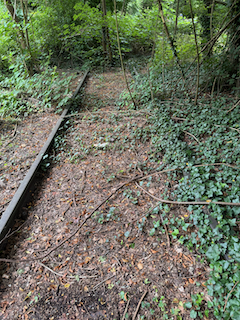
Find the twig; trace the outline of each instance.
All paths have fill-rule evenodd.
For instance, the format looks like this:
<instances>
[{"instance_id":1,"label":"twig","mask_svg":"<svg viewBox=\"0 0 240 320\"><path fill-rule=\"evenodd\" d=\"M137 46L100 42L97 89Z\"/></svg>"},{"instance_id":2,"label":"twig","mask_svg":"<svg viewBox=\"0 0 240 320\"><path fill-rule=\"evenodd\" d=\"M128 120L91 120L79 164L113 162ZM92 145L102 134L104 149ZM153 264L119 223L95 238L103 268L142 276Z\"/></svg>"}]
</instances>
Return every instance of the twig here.
<instances>
[{"instance_id":1,"label":"twig","mask_svg":"<svg viewBox=\"0 0 240 320\"><path fill-rule=\"evenodd\" d=\"M183 132L191 136L200 144L199 140L192 134L187 131L183 130Z\"/></svg>"},{"instance_id":2,"label":"twig","mask_svg":"<svg viewBox=\"0 0 240 320\"><path fill-rule=\"evenodd\" d=\"M176 47L172 38L170 35L168 28L166 24L165 18L164 16L162 4L162 0L158 0L159 11L163 24L165 31L167 37L172 50L174 56L177 64L180 70L182 79L185 85L185 77L184 72L180 63L180 62L176 48Z\"/></svg>"},{"instance_id":3,"label":"twig","mask_svg":"<svg viewBox=\"0 0 240 320\"><path fill-rule=\"evenodd\" d=\"M17 135L15 135L2 147L5 148L15 139Z\"/></svg>"},{"instance_id":4,"label":"twig","mask_svg":"<svg viewBox=\"0 0 240 320\"><path fill-rule=\"evenodd\" d=\"M191 120L184 118L172 116L171 119L175 120L188 121L186 120L192 121L194 120Z\"/></svg>"},{"instance_id":5,"label":"twig","mask_svg":"<svg viewBox=\"0 0 240 320\"><path fill-rule=\"evenodd\" d=\"M128 308L131 298L129 298L129 301L128 299L127 304L123 315L122 320L124 320L127 312Z\"/></svg>"},{"instance_id":6,"label":"twig","mask_svg":"<svg viewBox=\"0 0 240 320\"><path fill-rule=\"evenodd\" d=\"M227 127L228 128L236 131L240 133L240 130L236 128L232 127ZM225 126L221 125L216 125L215 123L215 126L220 127L225 127L226 128Z\"/></svg>"},{"instance_id":7,"label":"twig","mask_svg":"<svg viewBox=\"0 0 240 320\"><path fill-rule=\"evenodd\" d=\"M240 102L240 100L238 100L238 101L233 107L229 109L226 113L229 113L230 112L238 106Z\"/></svg>"},{"instance_id":8,"label":"twig","mask_svg":"<svg viewBox=\"0 0 240 320\"><path fill-rule=\"evenodd\" d=\"M212 166L218 166L222 165L230 167L234 169L239 170L240 168L240 167L234 166L227 163L205 163L207 164L193 165L193 167L197 167ZM142 180L146 179L151 176L158 174L174 171L179 170L184 170L180 168L172 168L170 169L166 169L159 171L154 172L146 176L141 177L137 180Z\"/></svg>"},{"instance_id":9,"label":"twig","mask_svg":"<svg viewBox=\"0 0 240 320\"><path fill-rule=\"evenodd\" d=\"M91 316L88 310L82 301L81 302L83 307L90 317L91 317Z\"/></svg>"},{"instance_id":10,"label":"twig","mask_svg":"<svg viewBox=\"0 0 240 320\"><path fill-rule=\"evenodd\" d=\"M228 206L226 205L233 206L240 206L240 203L236 203L220 202L218 201L214 202L210 200L208 201L191 201L187 202L179 201L173 201L167 200L160 198L156 197L143 188L137 183L136 184L138 188L139 188L151 197L163 203L171 204L184 205L208 205L212 204L223 205Z\"/></svg>"},{"instance_id":11,"label":"twig","mask_svg":"<svg viewBox=\"0 0 240 320\"><path fill-rule=\"evenodd\" d=\"M54 274L58 276L63 277L64 275L65 274L61 274L56 272L50 268L48 267L44 264L39 261L38 262L39 264Z\"/></svg>"},{"instance_id":12,"label":"twig","mask_svg":"<svg viewBox=\"0 0 240 320\"><path fill-rule=\"evenodd\" d=\"M14 234L17 232L26 224L27 220L25 222L21 224L18 228L11 233L10 234L8 233L12 230L9 230L7 234L5 236L0 242L0 244L4 241L9 238Z\"/></svg>"},{"instance_id":13,"label":"twig","mask_svg":"<svg viewBox=\"0 0 240 320\"><path fill-rule=\"evenodd\" d=\"M218 166L223 165L229 167L230 167L237 170L238 169L240 169L240 167L234 166L227 163L209 163L211 164L206 164L194 165L194 167L198 167L211 166Z\"/></svg>"},{"instance_id":14,"label":"twig","mask_svg":"<svg viewBox=\"0 0 240 320\"><path fill-rule=\"evenodd\" d=\"M83 221L69 236L47 252L47 253L42 256L30 259L24 259L16 260L12 259L0 258L0 261L5 262L15 262L13 263L22 262L30 262L43 259L60 247L66 242L70 240L82 227L91 216L105 203L119 190L129 183L139 180L144 180L151 176L172 171L180 170L180 168L173 168L169 169L165 169L161 171L154 172L146 176L136 176L130 179L119 186L97 206ZM208 201L186 202L182 202L166 200L158 198L154 196L144 189L138 184L136 185L150 196L155 199L163 203L172 204L185 205L189 204L196 205L205 205L214 204L223 205L236 206L240 206L240 203L216 202ZM235 167L231 165L223 163L215 163L211 164L207 164L195 165L195 167L209 166L211 165L215 166L216 165L225 165L231 167L235 169L240 169L239 167Z\"/></svg>"},{"instance_id":15,"label":"twig","mask_svg":"<svg viewBox=\"0 0 240 320\"><path fill-rule=\"evenodd\" d=\"M82 178L80 190L80 194L82 194L84 187L84 181L86 176L86 172L85 169L82 175Z\"/></svg>"},{"instance_id":16,"label":"twig","mask_svg":"<svg viewBox=\"0 0 240 320\"><path fill-rule=\"evenodd\" d=\"M113 275L112 275L109 277L105 279L96 285L94 286L92 290L96 290L95 289L106 281L116 276L115 274Z\"/></svg>"},{"instance_id":17,"label":"twig","mask_svg":"<svg viewBox=\"0 0 240 320\"><path fill-rule=\"evenodd\" d=\"M138 312L141 305L141 303L148 292L149 291L145 291L140 300L138 304L135 312L133 316L132 320L135 320L136 317Z\"/></svg>"},{"instance_id":18,"label":"twig","mask_svg":"<svg viewBox=\"0 0 240 320\"><path fill-rule=\"evenodd\" d=\"M224 307L223 312L225 312L226 307L229 297L239 282L240 281L237 281L229 293L226 300Z\"/></svg>"},{"instance_id":19,"label":"twig","mask_svg":"<svg viewBox=\"0 0 240 320\"><path fill-rule=\"evenodd\" d=\"M168 243L168 247L170 248L170 241L167 227L166 226L163 221L163 219L161 214L160 212L160 216L162 224L163 225L165 230Z\"/></svg>"},{"instance_id":20,"label":"twig","mask_svg":"<svg viewBox=\"0 0 240 320\"><path fill-rule=\"evenodd\" d=\"M17 130L17 122L14 129L14 130L12 134L12 137L14 137Z\"/></svg>"},{"instance_id":21,"label":"twig","mask_svg":"<svg viewBox=\"0 0 240 320\"><path fill-rule=\"evenodd\" d=\"M58 273L53 270L52 269L48 267L44 264L39 261L36 263L38 263L45 268L54 274L58 276L63 277L64 275L65 274ZM94 278L98 277L98 275L89 276L85 276L77 275L79 279ZM67 276L69 275L65 276L68 278L75 279L77 278L74 276Z\"/></svg>"},{"instance_id":22,"label":"twig","mask_svg":"<svg viewBox=\"0 0 240 320\"><path fill-rule=\"evenodd\" d=\"M12 201L10 200L7 201L7 202L1 205L0 206L2 207L0 211L0 214L5 211L4 207Z\"/></svg>"}]
</instances>

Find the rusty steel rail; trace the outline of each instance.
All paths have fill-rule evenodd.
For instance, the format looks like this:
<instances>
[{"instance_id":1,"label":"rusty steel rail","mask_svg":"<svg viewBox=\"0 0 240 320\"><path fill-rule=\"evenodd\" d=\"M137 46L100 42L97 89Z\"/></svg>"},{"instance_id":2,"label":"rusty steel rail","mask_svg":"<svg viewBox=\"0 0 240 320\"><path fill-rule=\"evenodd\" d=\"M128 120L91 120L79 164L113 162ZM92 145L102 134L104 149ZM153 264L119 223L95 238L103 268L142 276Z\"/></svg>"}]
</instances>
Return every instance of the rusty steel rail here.
<instances>
[{"instance_id":1,"label":"rusty steel rail","mask_svg":"<svg viewBox=\"0 0 240 320\"><path fill-rule=\"evenodd\" d=\"M3 214L0 220L0 245L6 235L13 224L16 217L24 201L24 199L29 192L30 186L31 186L38 169L43 159L43 156L47 153L51 146L55 136L61 125L65 117L69 110L71 103L66 106L44 145L41 150L25 177L22 181L19 187L7 208ZM77 95L84 82L85 81L89 71L86 71L76 90L75 91L70 99L74 99Z\"/></svg>"}]
</instances>

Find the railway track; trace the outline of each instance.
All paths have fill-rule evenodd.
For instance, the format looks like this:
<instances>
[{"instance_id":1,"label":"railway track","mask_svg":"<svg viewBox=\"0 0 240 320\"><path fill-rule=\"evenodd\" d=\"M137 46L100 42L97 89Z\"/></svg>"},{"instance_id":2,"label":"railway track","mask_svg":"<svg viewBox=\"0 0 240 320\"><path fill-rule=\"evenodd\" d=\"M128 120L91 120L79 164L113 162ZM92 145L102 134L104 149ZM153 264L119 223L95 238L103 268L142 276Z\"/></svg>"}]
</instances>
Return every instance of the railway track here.
<instances>
[{"instance_id":1,"label":"railway track","mask_svg":"<svg viewBox=\"0 0 240 320\"><path fill-rule=\"evenodd\" d=\"M92 318L99 319L105 317L118 319L125 309L124 300L119 303L120 295L128 292L132 299L129 305L129 314L134 314L143 293L148 287L149 293L147 297L150 304L155 292L150 283L161 290L161 295L167 296L170 302L176 299L187 301L189 293L199 294L199 290L207 290L204 286L200 288L194 286L195 281L204 284L210 271L206 264L200 264L197 255L170 238L171 247L167 240L168 230L150 237L152 222L157 223L158 213L150 211L158 204L144 193L137 195L136 185L127 180L143 171L147 173L148 167L138 167L138 163L144 163L149 150L149 144L135 144L132 150L130 132L145 123L144 115L124 109L120 111L116 103L116 85L121 91L120 75L116 74L109 79L109 74L103 74L89 79L88 85L82 102L85 112L73 115L74 119L68 129L64 138L67 142L57 164L51 168L39 185L30 205L24 209L28 217L20 232L9 240L0 263L0 300L5 301L7 307L0 305L0 318L17 320L13 317L14 311L20 318L20 305L27 319L89 319L89 313ZM146 180L142 186L155 193L164 185L164 175L152 177L150 189L150 180ZM187 213L184 207L178 208L173 207L168 215L180 215L186 217ZM18 207L15 211L11 226L17 216L29 191L25 191ZM10 236L8 226L2 239ZM171 286L181 289L166 291ZM69 118L62 114L60 119ZM111 85L106 86L106 78ZM31 191L31 181L27 187ZM68 316L70 309L72 317ZM153 163L150 170L154 170Z\"/></svg>"},{"instance_id":2,"label":"railway track","mask_svg":"<svg viewBox=\"0 0 240 320\"><path fill-rule=\"evenodd\" d=\"M65 120L65 116L66 116L71 106L70 102L65 108L56 124L52 130L41 150L24 178L5 211L2 215L0 221L0 245L2 244L4 239L13 225L19 211L22 207L25 201L25 199L28 195L32 185L33 185L36 174L46 154L49 150L58 131L62 124ZM74 99L78 94L86 79L89 71L86 71L78 85L75 91L71 97L70 101Z\"/></svg>"}]
</instances>

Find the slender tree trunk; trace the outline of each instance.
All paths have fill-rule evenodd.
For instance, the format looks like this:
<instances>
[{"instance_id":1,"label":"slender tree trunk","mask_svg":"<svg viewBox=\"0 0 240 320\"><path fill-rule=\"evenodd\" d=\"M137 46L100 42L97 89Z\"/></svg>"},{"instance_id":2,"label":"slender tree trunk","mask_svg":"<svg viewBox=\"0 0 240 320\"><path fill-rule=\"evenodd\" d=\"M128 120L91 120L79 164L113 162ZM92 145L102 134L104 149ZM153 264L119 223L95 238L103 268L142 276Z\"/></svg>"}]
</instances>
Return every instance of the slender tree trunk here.
<instances>
[{"instance_id":1,"label":"slender tree trunk","mask_svg":"<svg viewBox=\"0 0 240 320\"><path fill-rule=\"evenodd\" d=\"M173 40L169 33L168 28L166 24L164 16L163 11L161 0L158 0L159 8L160 15L164 26L165 32L169 41L169 43L173 52L176 62L181 72L182 78L185 83L185 78L183 70L180 63L176 48Z\"/></svg>"},{"instance_id":2,"label":"slender tree trunk","mask_svg":"<svg viewBox=\"0 0 240 320\"><path fill-rule=\"evenodd\" d=\"M212 1L213 0L203 0L205 10L201 16L199 17L202 28L202 33L203 45L204 45L210 41L211 37L211 33L212 23L211 19L212 15L211 14L213 6ZM211 56L212 54L212 50L208 52L208 55Z\"/></svg>"},{"instance_id":3,"label":"slender tree trunk","mask_svg":"<svg viewBox=\"0 0 240 320\"><path fill-rule=\"evenodd\" d=\"M179 10L179 4L180 0L177 0L176 16L175 24L174 33L174 40L176 35L177 29L178 20Z\"/></svg>"},{"instance_id":4,"label":"slender tree trunk","mask_svg":"<svg viewBox=\"0 0 240 320\"><path fill-rule=\"evenodd\" d=\"M106 6L106 0L102 0L102 13L104 21L104 24L102 28L102 42L104 55L105 55L108 59L111 64L112 58L112 54L110 41L109 32L106 20L107 13Z\"/></svg>"},{"instance_id":5,"label":"slender tree trunk","mask_svg":"<svg viewBox=\"0 0 240 320\"><path fill-rule=\"evenodd\" d=\"M25 34L26 44L29 54L31 58L29 62L30 74L31 75L33 75L33 67L34 59L31 50L29 38L28 27L27 29L28 19L27 2L29 0L25 0L26 2L24 5L23 0L20 0L23 14L25 25Z\"/></svg>"},{"instance_id":6,"label":"slender tree trunk","mask_svg":"<svg viewBox=\"0 0 240 320\"><path fill-rule=\"evenodd\" d=\"M15 27L17 31L18 36L21 46L21 51L24 51L26 48L26 41L24 33L21 27L19 26L20 22L18 16L17 16L13 6L11 0L4 0L5 5L9 12L13 20L16 24L17 26Z\"/></svg>"},{"instance_id":7,"label":"slender tree trunk","mask_svg":"<svg viewBox=\"0 0 240 320\"><path fill-rule=\"evenodd\" d=\"M197 38L195 26L194 21L194 17L193 13L191 0L189 0L189 3L191 15L193 28L195 41L196 48L197 54L197 74L196 91L194 103L196 106L198 97L199 81L199 75L200 69L199 64L200 66L199 56L199 52Z\"/></svg>"},{"instance_id":8,"label":"slender tree trunk","mask_svg":"<svg viewBox=\"0 0 240 320\"><path fill-rule=\"evenodd\" d=\"M11 0L4 0L5 5L13 20L16 24L16 28L18 39L20 45L19 47L22 54L24 55L26 49L29 54L30 58L27 63L26 59L24 57L24 65L26 70L29 75L33 75L33 70L34 58L32 54L30 44L28 31L27 26L28 22L27 1L25 5L24 6L23 0L20 0L25 24L25 34L20 24L20 20L16 13L16 11L12 4Z\"/></svg>"},{"instance_id":9,"label":"slender tree trunk","mask_svg":"<svg viewBox=\"0 0 240 320\"><path fill-rule=\"evenodd\" d=\"M135 111L137 108L136 102L135 101L130 90L128 83L124 66L122 55L120 42L119 35L118 23L117 14L116 4L116 0L114 0L114 4L115 18L116 24L117 40L119 53L121 64L122 69L124 77L124 78L127 88L128 91L134 106Z\"/></svg>"},{"instance_id":10,"label":"slender tree trunk","mask_svg":"<svg viewBox=\"0 0 240 320\"><path fill-rule=\"evenodd\" d=\"M238 92L239 88L240 66L239 68L240 60L240 27L239 29L240 23L240 15L239 17L240 9L240 0L235 0L233 3L232 18L236 18L232 24L231 25L229 31L229 36L228 53L231 58L230 57L229 66L229 71L230 77L232 77L236 74L236 82L235 84Z\"/></svg>"}]
</instances>

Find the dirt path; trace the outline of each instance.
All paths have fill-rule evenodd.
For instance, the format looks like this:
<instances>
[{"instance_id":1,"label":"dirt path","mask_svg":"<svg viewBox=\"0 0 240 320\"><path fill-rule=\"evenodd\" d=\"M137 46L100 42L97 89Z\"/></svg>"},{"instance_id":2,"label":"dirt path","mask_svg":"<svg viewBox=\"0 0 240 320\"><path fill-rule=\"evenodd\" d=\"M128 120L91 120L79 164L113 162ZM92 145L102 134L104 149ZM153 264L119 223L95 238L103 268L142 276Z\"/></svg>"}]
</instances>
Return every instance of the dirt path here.
<instances>
[{"instance_id":1,"label":"dirt path","mask_svg":"<svg viewBox=\"0 0 240 320\"><path fill-rule=\"evenodd\" d=\"M1 264L0 302L0 319L123 319L125 314L125 319L190 319L189 312L183 308L183 303L189 301L191 294L204 293L204 300L208 299L205 284L208 268L200 262L196 253L190 252L178 243L170 233L167 225L163 226L161 218L174 216L185 217L189 214L184 207L172 207L164 212L157 209L157 202L142 192L133 181L122 188L98 209L74 237L40 261ZM125 86L122 75L119 71L91 75L86 87L81 109L85 113L69 118L69 127L64 137L58 139L59 145L54 156L58 161L45 173L32 200L25 209L25 213L28 217L24 226L9 242L4 256L16 260L33 258L44 255L47 251L58 244L76 230L81 222L108 196L122 183L127 181L137 175L146 175L158 165L147 160L151 141L142 142L133 133L146 124L147 116L142 112L130 111L116 103ZM166 175L153 175L142 182L142 187L159 197L165 188ZM17 226L23 222L18 220Z\"/></svg>"}]
</instances>

